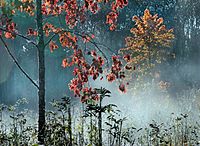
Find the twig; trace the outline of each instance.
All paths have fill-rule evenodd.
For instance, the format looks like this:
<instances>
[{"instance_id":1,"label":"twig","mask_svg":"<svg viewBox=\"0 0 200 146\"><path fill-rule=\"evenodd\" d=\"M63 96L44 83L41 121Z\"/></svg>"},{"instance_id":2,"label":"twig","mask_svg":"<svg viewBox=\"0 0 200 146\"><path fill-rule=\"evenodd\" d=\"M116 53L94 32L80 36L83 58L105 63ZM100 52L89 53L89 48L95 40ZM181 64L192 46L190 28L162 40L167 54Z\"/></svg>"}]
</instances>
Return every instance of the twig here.
<instances>
[{"instance_id":1,"label":"twig","mask_svg":"<svg viewBox=\"0 0 200 146\"><path fill-rule=\"evenodd\" d=\"M95 42L96 44L101 46L107 49L112 53L115 55L117 55L116 52L115 52L112 50L107 46L101 43L97 42Z\"/></svg>"},{"instance_id":2,"label":"twig","mask_svg":"<svg viewBox=\"0 0 200 146\"><path fill-rule=\"evenodd\" d=\"M80 37L84 37L85 36L77 32L68 30L61 30L61 31L55 34L45 43L45 48L55 36L62 32L69 32L76 35ZM103 56L106 60L107 66L109 69L109 63L108 58L107 58L105 53L101 50L95 41L88 40L90 43L94 45L97 49ZM104 44L97 43L102 46ZM104 46L105 48L105 45Z\"/></svg>"},{"instance_id":3,"label":"twig","mask_svg":"<svg viewBox=\"0 0 200 146\"><path fill-rule=\"evenodd\" d=\"M98 51L100 51L103 56L106 60L107 66L109 69L109 63L108 59L105 54L99 47L96 42L89 40L88 41L96 47ZM72 33L78 36L83 37L83 35L77 32L72 31L68 30L67 31Z\"/></svg>"},{"instance_id":4,"label":"twig","mask_svg":"<svg viewBox=\"0 0 200 146\"><path fill-rule=\"evenodd\" d=\"M24 70L19 64L17 60L13 55L5 42L1 36L0 37L0 38L6 49L6 50L14 62L21 71L31 82L39 91L39 87L33 80L32 78L31 80L31 78Z\"/></svg>"},{"instance_id":5,"label":"twig","mask_svg":"<svg viewBox=\"0 0 200 146\"><path fill-rule=\"evenodd\" d=\"M55 33L45 44L44 46L46 47L57 34Z\"/></svg>"},{"instance_id":6,"label":"twig","mask_svg":"<svg viewBox=\"0 0 200 146\"><path fill-rule=\"evenodd\" d=\"M28 41L32 44L38 48L37 44L33 41L27 37L21 34L16 32L12 32L1 27L0 26L0 30L5 31L3 32L8 32L16 35Z\"/></svg>"}]
</instances>

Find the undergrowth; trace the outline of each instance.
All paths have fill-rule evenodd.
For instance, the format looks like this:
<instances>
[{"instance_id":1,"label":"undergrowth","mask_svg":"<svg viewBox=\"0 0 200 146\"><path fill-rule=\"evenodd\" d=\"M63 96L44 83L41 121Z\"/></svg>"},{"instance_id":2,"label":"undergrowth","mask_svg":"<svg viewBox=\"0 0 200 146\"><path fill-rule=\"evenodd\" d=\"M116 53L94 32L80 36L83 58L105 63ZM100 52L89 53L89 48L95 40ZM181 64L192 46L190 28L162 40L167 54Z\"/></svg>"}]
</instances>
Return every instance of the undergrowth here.
<instances>
[{"instance_id":1,"label":"undergrowth","mask_svg":"<svg viewBox=\"0 0 200 146\"><path fill-rule=\"evenodd\" d=\"M46 146L196 146L200 145L200 121L192 122L187 114L182 114L178 116L173 115L169 122L159 123L153 120L145 127L129 126L134 124L127 120L129 117L122 117L121 112L117 107L117 105L113 104L103 105L104 98L110 96L110 91L103 88L96 90L100 96L100 101L89 101L85 104L80 105L75 105L69 97L64 97L60 100L54 100L49 104L52 106L52 110L46 111L45 143ZM21 99L14 105L0 105L0 146L37 146L37 119L35 119L35 115L29 110L22 110L19 108L22 104L26 104L26 99Z\"/></svg>"}]
</instances>

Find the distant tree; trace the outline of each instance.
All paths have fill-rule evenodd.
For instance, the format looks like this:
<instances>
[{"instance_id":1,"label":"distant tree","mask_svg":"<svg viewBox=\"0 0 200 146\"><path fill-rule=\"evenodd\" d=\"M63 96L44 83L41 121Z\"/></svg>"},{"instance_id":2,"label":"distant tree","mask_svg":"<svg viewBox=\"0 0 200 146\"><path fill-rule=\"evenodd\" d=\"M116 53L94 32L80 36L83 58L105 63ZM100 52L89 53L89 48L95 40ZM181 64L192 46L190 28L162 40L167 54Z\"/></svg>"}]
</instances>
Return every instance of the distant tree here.
<instances>
[{"instance_id":1,"label":"distant tree","mask_svg":"<svg viewBox=\"0 0 200 146\"><path fill-rule=\"evenodd\" d=\"M140 65L140 70L144 70L150 68L156 64L154 63L161 63L162 59L165 59L167 55L168 51L166 51L166 48L171 46L172 42L174 38L173 29L167 29L165 25L162 23L164 22L163 18L159 18L158 15L159 14L151 15L149 10L147 8L144 12L144 15L140 18L136 16L133 17L133 21L135 21L135 25L130 31L132 35L128 37L125 38L126 47L119 50L123 55L124 53L124 57L127 63L125 67L130 70L136 70L136 66Z\"/></svg>"}]
</instances>

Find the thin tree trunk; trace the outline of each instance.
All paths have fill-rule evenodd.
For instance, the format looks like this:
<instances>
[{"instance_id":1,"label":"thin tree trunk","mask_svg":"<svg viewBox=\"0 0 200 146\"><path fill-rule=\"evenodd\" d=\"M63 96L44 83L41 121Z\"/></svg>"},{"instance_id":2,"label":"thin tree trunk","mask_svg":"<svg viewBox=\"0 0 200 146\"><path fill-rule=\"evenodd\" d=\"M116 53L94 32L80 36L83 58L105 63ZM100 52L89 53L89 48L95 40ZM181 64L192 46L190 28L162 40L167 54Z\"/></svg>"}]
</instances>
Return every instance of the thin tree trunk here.
<instances>
[{"instance_id":1,"label":"thin tree trunk","mask_svg":"<svg viewBox=\"0 0 200 146\"><path fill-rule=\"evenodd\" d=\"M90 144L93 145L93 125L92 118L92 114L90 112L90 134L89 138L90 140Z\"/></svg>"},{"instance_id":2,"label":"thin tree trunk","mask_svg":"<svg viewBox=\"0 0 200 146\"><path fill-rule=\"evenodd\" d=\"M72 146L72 122L71 109L71 100L70 98L70 102L68 106L68 123L69 137L69 146Z\"/></svg>"},{"instance_id":3,"label":"thin tree trunk","mask_svg":"<svg viewBox=\"0 0 200 146\"><path fill-rule=\"evenodd\" d=\"M81 134L81 142L83 146L85 145L84 142L84 117L80 115L82 120ZM84 104L82 104L82 115L84 115Z\"/></svg>"},{"instance_id":4,"label":"thin tree trunk","mask_svg":"<svg viewBox=\"0 0 200 146\"><path fill-rule=\"evenodd\" d=\"M120 123L119 136L118 140L119 138L119 146L121 146L121 137L122 131L123 119Z\"/></svg>"},{"instance_id":5,"label":"thin tree trunk","mask_svg":"<svg viewBox=\"0 0 200 146\"><path fill-rule=\"evenodd\" d=\"M38 94L39 98L39 112L38 129L38 139L39 143L44 144L44 140L45 124L45 58L44 47L45 49L44 41L43 26L42 22L43 23L42 13L41 12L42 0L37 0L37 20L38 38L38 54L39 72L39 90Z\"/></svg>"},{"instance_id":6,"label":"thin tree trunk","mask_svg":"<svg viewBox=\"0 0 200 146\"><path fill-rule=\"evenodd\" d=\"M102 110L102 99L100 96L100 108L98 120L98 124L99 134L99 146L102 146L102 113L101 108Z\"/></svg>"}]
</instances>

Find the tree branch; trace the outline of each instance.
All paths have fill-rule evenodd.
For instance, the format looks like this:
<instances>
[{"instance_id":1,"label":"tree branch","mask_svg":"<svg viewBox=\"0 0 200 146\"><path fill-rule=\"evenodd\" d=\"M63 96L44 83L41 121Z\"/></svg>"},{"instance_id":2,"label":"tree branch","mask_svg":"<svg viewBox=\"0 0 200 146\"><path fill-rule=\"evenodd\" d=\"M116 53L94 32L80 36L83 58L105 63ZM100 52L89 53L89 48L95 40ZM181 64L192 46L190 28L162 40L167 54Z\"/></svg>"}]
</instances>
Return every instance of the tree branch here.
<instances>
[{"instance_id":1,"label":"tree branch","mask_svg":"<svg viewBox=\"0 0 200 146\"><path fill-rule=\"evenodd\" d=\"M96 47L94 48L98 48L97 49L103 56L106 60L107 66L108 67L109 67L109 63L108 58L107 58L105 53L99 48L98 44L104 47L108 48L108 47L105 46L105 45L95 42L91 37L91 40L87 40ZM58 33L54 34L53 34L51 38L45 43L45 47L49 44L52 39L61 32L69 32L83 38L85 36L77 32L68 30L63 30ZM109 49L109 52L110 50L113 54L113 51L112 51ZM91 41L92 40L94 41Z\"/></svg>"},{"instance_id":2,"label":"tree branch","mask_svg":"<svg viewBox=\"0 0 200 146\"><path fill-rule=\"evenodd\" d=\"M95 41L88 40L90 43L94 45L99 52L103 55L104 59L106 59L107 67L109 67L109 63L108 59L106 55L99 47ZM78 36L83 37L85 37L83 35L77 32L69 31L70 32ZM88 34L88 36L89 36L89 35Z\"/></svg>"},{"instance_id":3,"label":"tree branch","mask_svg":"<svg viewBox=\"0 0 200 146\"><path fill-rule=\"evenodd\" d=\"M37 44L33 41L27 37L21 34L14 32L9 31L4 28L0 27L0 31L1 30L5 32L8 32L16 35L26 40L38 48Z\"/></svg>"},{"instance_id":4,"label":"tree branch","mask_svg":"<svg viewBox=\"0 0 200 146\"><path fill-rule=\"evenodd\" d=\"M109 69L109 63L108 58L107 58L105 53L99 48L98 44L104 47L109 49L109 51L113 53L113 51L104 45L101 44L94 41L92 37L91 37L88 35L89 36L91 40L88 40L90 43L94 45L97 49L103 56L106 60L107 66ZM78 32L73 31L69 30L63 30L60 32L65 32L66 31L74 34L83 38L83 35ZM49 42L59 33L55 34L45 43L45 47L49 44L47 43L51 43ZM60 14L58 17L59 17L59 22L61 26L62 26L60 18ZM91 41L92 39L93 41Z\"/></svg>"},{"instance_id":5,"label":"tree branch","mask_svg":"<svg viewBox=\"0 0 200 146\"><path fill-rule=\"evenodd\" d=\"M38 90L39 88L39 87L33 80L32 78L31 80L31 78L24 70L19 64L18 62L11 52L6 43L2 37L1 35L0 38L2 42L3 43L5 48L9 55L20 70L31 82Z\"/></svg>"},{"instance_id":6,"label":"tree branch","mask_svg":"<svg viewBox=\"0 0 200 146\"><path fill-rule=\"evenodd\" d=\"M46 42L44 46L46 47L57 34L55 34L57 33L53 34L51 38Z\"/></svg>"},{"instance_id":7,"label":"tree branch","mask_svg":"<svg viewBox=\"0 0 200 146\"><path fill-rule=\"evenodd\" d=\"M112 50L107 46L101 43L97 42L95 42L96 44L103 47L107 49L112 53L115 55L117 55L116 52L115 52ZM93 40L94 40L94 39L93 38Z\"/></svg>"},{"instance_id":8,"label":"tree branch","mask_svg":"<svg viewBox=\"0 0 200 146\"><path fill-rule=\"evenodd\" d=\"M94 45L97 49L103 56L106 60L107 66L109 69L109 63L108 59L106 55L99 47L95 41L88 35L89 36L91 40L88 40L90 43ZM70 32L78 36L83 37L83 35L77 32L71 31L67 31ZM87 38L86 37L86 39L87 39ZM94 41L91 41L92 40Z\"/></svg>"}]
</instances>

